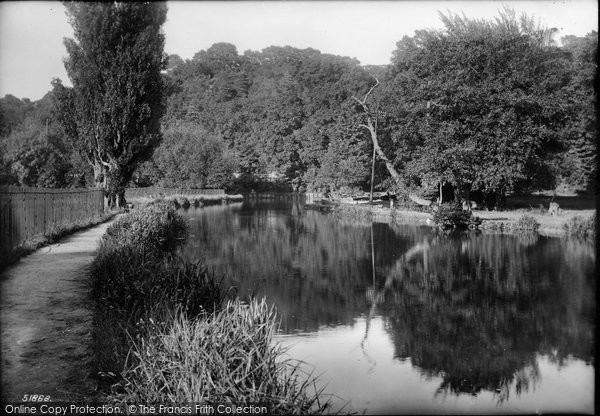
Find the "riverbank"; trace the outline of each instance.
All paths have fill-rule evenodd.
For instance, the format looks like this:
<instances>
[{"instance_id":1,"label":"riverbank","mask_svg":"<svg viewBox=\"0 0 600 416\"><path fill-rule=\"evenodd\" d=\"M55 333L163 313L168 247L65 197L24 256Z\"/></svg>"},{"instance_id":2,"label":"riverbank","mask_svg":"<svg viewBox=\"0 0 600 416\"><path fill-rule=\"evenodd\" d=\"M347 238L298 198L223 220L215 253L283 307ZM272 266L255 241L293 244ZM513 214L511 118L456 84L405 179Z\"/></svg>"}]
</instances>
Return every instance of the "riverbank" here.
<instances>
[{"instance_id":1,"label":"riverbank","mask_svg":"<svg viewBox=\"0 0 600 416\"><path fill-rule=\"evenodd\" d=\"M246 303L234 298L232 291L222 285L222 281L201 263L185 261L176 253L187 237L187 222L177 213L172 200L152 203L135 209L108 228L91 268L92 296L97 302L94 314L93 336L95 372L100 375L99 387L102 392L101 401L114 404L137 403L163 403L216 402L240 405L262 404L272 413L287 414L322 413L329 407L321 391L315 388L314 377L305 377L304 370L284 357L285 351L272 341L280 323L274 309L263 300L252 299Z\"/></svg>"},{"instance_id":2,"label":"riverbank","mask_svg":"<svg viewBox=\"0 0 600 416\"><path fill-rule=\"evenodd\" d=\"M488 230L509 232L523 215L531 216L540 224L537 232L542 235L551 236L565 236L565 226L578 217L587 220L595 214L597 210L563 210L557 215L552 215L529 209L518 209L509 211L494 211L472 210L473 215L480 218L482 222L479 228L484 231ZM423 211L415 211L372 205L346 205L342 204L334 209L334 214L347 219L368 220L379 222L406 224L420 224L434 226L432 213Z\"/></svg>"},{"instance_id":3,"label":"riverbank","mask_svg":"<svg viewBox=\"0 0 600 416\"><path fill-rule=\"evenodd\" d=\"M91 353L92 303L88 296L87 271L97 247L98 240L110 224L104 223L95 227L75 233L55 243L38 250L24 258L16 265L7 269L2 275L1 286L0 320L2 331L2 401L21 402L24 394L36 394L40 397L49 396L52 401L77 401L87 399L94 395L94 382L88 377L91 371L89 359Z\"/></svg>"},{"instance_id":4,"label":"riverbank","mask_svg":"<svg viewBox=\"0 0 600 416\"><path fill-rule=\"evenodd\" d=\"M233 195L227 194L218 194L214 195L206 194L173 194L175 195L161 196L156 196L131 198L129 201L134 206L144 206L157 203L166 203L171 204L176 208L187 208L192 206L197 207L224 204L243 201L244 197L240 194Z\"/></svg>"}]
</instances>

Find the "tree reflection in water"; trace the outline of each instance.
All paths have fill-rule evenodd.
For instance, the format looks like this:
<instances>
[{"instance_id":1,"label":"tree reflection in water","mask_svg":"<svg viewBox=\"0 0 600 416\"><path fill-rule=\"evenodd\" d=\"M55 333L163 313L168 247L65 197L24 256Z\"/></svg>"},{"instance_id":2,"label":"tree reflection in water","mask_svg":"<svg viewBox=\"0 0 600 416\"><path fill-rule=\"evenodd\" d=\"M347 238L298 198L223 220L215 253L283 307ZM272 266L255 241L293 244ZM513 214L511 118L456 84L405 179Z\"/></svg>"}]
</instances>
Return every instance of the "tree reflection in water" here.
<instances>
[{"instance_id":1,"label":"tree reflection in water","mask_svg":"<svg viewBox=\"0 0 600 416\"><path fill-rule=\"evenodd\" d=\"M440 376L443 380L437 394L477 394L484 390L493 392L500 402L507 400L513 382L518 395L539 379L538 354L547 355L559 366L570 356L591 362L593 349L594 290L592 281L594 261L576 261L563 251L560 240L540 238L539 244L523 246L518 236L477 234L469 233L453 237L433 236L422 250L422 257L402 257L390 270L385 284L388 288L379 308L386 321L386 329L393 339L396 357L402 360L410 358L412 364L420 368L425 376Z\"/></svg>"},{"instance_id":2,"label":"tree reflection in water","mask_svg":"<svg viewBox=\"0 0 600 416\"><path fill-rule=\"evenodd\" d=\"M409 360L426 377L442 377L437 394L477 394L483 391L493 392L499 401L508 400L511 385L518 394L526 391L539 380L537 357L544 355L560 367L571 357L593 364L595 301L595 250L589 244L531 235L514 235L468 233L452 236L437 234L427 227L341 223L319 212L305 211L299 201L255 201L236 206L207 208L192 213L192 238L183 253L189 257L203 257L216 272L231 277L230 283L238 287L240 295L253 294L266 297L278 307L284 333L313 332L324 326L352 325L359 316L382 316L395 350L395 359Z\"/></svg>"}]
</instances>

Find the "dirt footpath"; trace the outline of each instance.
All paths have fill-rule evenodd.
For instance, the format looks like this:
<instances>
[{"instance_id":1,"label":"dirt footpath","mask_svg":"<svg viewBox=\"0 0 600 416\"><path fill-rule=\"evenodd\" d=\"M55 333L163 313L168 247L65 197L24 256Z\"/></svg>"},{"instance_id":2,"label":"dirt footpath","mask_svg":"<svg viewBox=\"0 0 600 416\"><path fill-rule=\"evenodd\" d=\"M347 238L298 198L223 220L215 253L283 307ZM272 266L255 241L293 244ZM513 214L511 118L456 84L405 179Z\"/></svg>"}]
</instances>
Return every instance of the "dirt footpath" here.
<instances>
[{"instance_id":1,"label":"dirt footpath","mask_svg":"<svg viewBox=\"0 0 600 416\"><path fill-rule=\"evenodd\" d=\"M75 401L91 395L95 386L94 381L90 379L92 304L88 297L87 271L98 245L99 238L103 235L109 223L105 223L64 238L61 242L45 247L26 257L0 275L0 296L2 401L21 401L24 395L49 395L52 401L62 400Z\"/></svg>"}]
</instances>

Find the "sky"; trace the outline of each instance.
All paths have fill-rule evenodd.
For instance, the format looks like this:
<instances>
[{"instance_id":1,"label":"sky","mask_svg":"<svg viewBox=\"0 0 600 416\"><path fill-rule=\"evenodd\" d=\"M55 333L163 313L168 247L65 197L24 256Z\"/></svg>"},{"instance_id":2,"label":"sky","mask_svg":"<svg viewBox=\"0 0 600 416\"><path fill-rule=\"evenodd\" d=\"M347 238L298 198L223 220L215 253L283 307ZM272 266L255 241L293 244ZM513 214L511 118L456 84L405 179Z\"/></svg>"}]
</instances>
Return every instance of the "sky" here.
<instances>
[{"instance_id":1,"label":"sky","mask_svg":"<svg viewBox=\"0 0 600 416\"><path fill-rule=\"evenodd\" d=\"M470 1L433 1L222 1L210 2L180 1L168 2L167 21L163 27L166 38L165 53L178 55L186 59L218 42L229 42L236 46L240 54L247 50L261 50L271 45L304 48L311 47L322 52L357 58L363 64L388 64L396 43L405 35L412 36L415 30L443 28L437 11L463 13L469 18L494 18L505 3L519 14L524 12L537 18L542 25L559 29L556 39L568 34L582 36L598 28L598 0ZM66 53L62 39L73 35L62 4L58 2L2 2L0 4L0 97L9 94L22 98L39 99L51 89L50 82L55 76L70 86L62 61Z\"/></svg>"}]
</instances>

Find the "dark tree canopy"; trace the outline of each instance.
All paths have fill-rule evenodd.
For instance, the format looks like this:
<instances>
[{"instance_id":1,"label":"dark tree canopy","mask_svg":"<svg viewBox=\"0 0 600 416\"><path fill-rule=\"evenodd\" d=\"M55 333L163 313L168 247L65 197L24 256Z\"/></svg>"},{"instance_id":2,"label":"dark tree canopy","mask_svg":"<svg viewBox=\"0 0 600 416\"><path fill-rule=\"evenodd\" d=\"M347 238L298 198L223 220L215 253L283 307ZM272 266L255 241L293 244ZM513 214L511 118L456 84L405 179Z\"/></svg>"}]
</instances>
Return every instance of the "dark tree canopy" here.
<instances>
[{"instance_id":1,"label":"dark tree canopy","mask_svg":"<svg viewBox=\"0 0 600 416\"><path fill-rule=\"evenodd\" d=\"M160 26L165 22L167 9L166 3L64 3L74 32L74 39L65 39L68 56L65 60L65 67L73 85L73 89L65 88L58 80L53 84L60 103L61 120L67 134L71 136L77 148L93 166L96 185L105 187L112 205L117 195L122 195L123 189L138 165L149 158L161 139L160 120L164 110L162 70L166 68L167 60L163 52L165 38Z\"/></svg>"},{"instance_id":2,"label":"dark tree canopy","mask_svg":"<svg viewBox=\"0 0 600 416\"><path fill-rule=\"evenodd\" d=\"M270 177L278 177L290 189L298 190L328 187L334 189L363 186L368 174L368 142L356 124L351 95L368 84L369 76L356 60L322 53L313 49L300 49L289 47L269 47L260 52L248 51L241 56L233 44L217 43L206 50L196 53L193 59L180 63L169 72L170 83L175 86L169 98L166 123L173 124L173 120L181 120L198 129L198 138L208 135L225 143L237 165L237 173L245 179L261 180Z\"/></svg>"},{"instance_id":3,"label":"dark tree canopy","mask_svg":"<svg viewBox=\"0 0 600 416\"><path fill-rule=\"evenodd\" d=\"M86 169L79 155L75 154L65 137L55 117L55 108L56 100L53 93L49 92L41 99L33 103L27 99L21 100L9 95L0 100L0 115L6 127L0 134L0 184L55 188L79 186L86 186Z\"/></svg>"},{"instance_id":4,"label":"dark tree canopy","mask_svg":"<svg viewBox=\"0 0 600 416\"><path fill-rule=\"evenodd\" d=\"M562 39L563 49L569 53L571 82L565 92L563 100L570 110L563 136L565 140L565 151L560 159L560 170L566 184L582 189L590 188L597 174L597 131L596 110L597 100L594 85L596 79L597 65L598 32L594 31L583 37L567 36Z\"/></svg>"},{"instance_id":5,"label":"dark tree canopy","mask_svg":"<svg viewBox=\"0 0 600 416\"><path fill-rule=\"evenodd\" d=\"M479 191L491 197L490 204L495 205L508 193L527 188L547 189L553 186L553 157L564 149L560 134L570 113L564 95L570 81L568 53L551 43L551 31L536 27L528 17L517 18L511 10L506 10L494 21L474 20L455 15L441 16L446 28L440 31L428 30L417 31L414 37L404 37L397 45L383 95L386 122L383 127L388 138L390 156L395 158L396 166L403 171L406 184L421 188L426 193L445 183L451 183L463 198L471 191Z\"/></svg>"},{"instance_id":6,"label":"dark tree canopy","mask_svg":"<svg viewBox=\"0 0 600 416\"><path fill-rule=\"evenodd\" d=\"M150 181L157 185L164 187L209 188L223 188L231 181L235 167L235 162L229 151L225 142L193 122L177 121L170 125L164 126L164 140L155 151L152 160L143 164L135 179L142 183Z\"/></svg>"}]
</instances>

